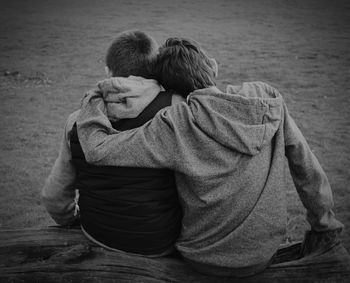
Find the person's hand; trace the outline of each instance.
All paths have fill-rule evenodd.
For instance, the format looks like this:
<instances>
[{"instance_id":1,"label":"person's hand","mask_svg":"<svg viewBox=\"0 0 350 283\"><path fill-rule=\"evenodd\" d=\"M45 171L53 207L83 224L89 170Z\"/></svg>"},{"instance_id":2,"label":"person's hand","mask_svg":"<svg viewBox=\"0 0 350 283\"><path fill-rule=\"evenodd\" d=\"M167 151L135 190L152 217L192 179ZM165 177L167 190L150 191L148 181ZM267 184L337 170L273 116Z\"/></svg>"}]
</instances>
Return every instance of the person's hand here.
<instances>
[{"instance_id":1,"label":"person's hand","mask_svg":"<svg viewBox=\"0 0 350 283\"><path fill-rule=\"evenodd\" d=\"M123 94L130 92L131 88L131 84L133 83L131 78L125 78L111 77L113 78L106 79L99 82L98 83L98 88L102 94L103 97L106 102L113 102L120 103L122 94L125 93Z\"/></svg>"},{"instance_id":2,"label":"person's hand","mask_svg":"<svg viewBox=\"0 0 350 283\"><path fill-rule=\"evenodd\" d=\"M110 121L117 121L121 119L129 119L137 117L153 99L157 96L161 89L160 85L155 80L145 79L141 77L129 76L128 78L116 77L103 80L98 83L98 88L101 93L106 106L107 114Z\"/></svg>"},{"instance_id":3,"label":"person's hand","mask_svg":"<svg viewBox=\"0 0 350 283\"><path fill-rule=\"evenodd\" d=\"M342 228L337 228L339 229L334 230L319 232L313 230L309 231L306 232L300 256L303 257L312 254L321 254L328 250L329 249L340 243L340 239L339 236L342 232Z\"/></svg>"},{"instance_id":4,"label":"person's hand","mask_svg":"<svg viewBox=\"0 0 350 283\"><path fill-rule=\"evenodd\" d=\"M94 88L96 89L92 89L86 92L81 100L81 106L82 106L84 101L85 101L88 96L89 98L90 99L96 97L102 97L102 93L99 88Z\"/></svg>"}]
</instances>

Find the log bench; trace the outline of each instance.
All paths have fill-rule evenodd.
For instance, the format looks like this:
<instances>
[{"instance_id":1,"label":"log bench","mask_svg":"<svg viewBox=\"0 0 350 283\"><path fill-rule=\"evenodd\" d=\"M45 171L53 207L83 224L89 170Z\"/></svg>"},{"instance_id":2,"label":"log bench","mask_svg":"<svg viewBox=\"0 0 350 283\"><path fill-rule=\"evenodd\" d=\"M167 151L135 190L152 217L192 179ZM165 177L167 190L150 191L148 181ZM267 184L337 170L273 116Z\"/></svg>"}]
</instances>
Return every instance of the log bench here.
<instances>
[{"instance_id":1,"label":"log bench","mask_svg":"<svg viewBox=\"0 0 350 283\"><path fill-rule=\"evenodd\" d=\"M278 251L269 267L263 272L250 277L243 278L215 277L200 274L192 270L178 254L170 257L153 259L130 255L122 254L106 250L92 243L86 239L79 229L73 229L53 227L42 229L32 229L10 230L0 229L0 282L142 282L257 282L350 282L350 256L339 240L337 236L331 235L326 236L315 233L306 232L304 243L296 243L281 247Z\"/></svg>"}]
</instances>

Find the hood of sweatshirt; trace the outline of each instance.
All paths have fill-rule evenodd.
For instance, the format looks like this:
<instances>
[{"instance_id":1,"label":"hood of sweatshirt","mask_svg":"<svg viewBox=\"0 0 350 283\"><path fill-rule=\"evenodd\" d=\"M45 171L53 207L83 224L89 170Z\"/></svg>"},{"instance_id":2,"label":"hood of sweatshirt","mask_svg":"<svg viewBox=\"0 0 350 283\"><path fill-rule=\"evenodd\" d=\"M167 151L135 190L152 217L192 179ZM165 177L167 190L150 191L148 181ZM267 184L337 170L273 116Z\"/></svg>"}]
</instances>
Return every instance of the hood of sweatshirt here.
<instances>
[{"instance_id":1,"label":"hood of sweatshirt","mask_svg":"<svg viewBox=\"0 0 350 283\"><path fill-rule=\"evenodd\" d=\"M158 95L162 88L156 80L149 79L145 79L141 77L131 76L126 78L122 77L115 77L104 80L98 83L98 89L102 92L104 100L106 104L108 118L113 121L117 121L121 119L134 118L138 116L154 98Z\"/></svg>"},{"instance_id":2,"label":"hood of sweatshirt","mask_svg":"<svg viewBox=\"0 0 350 283\"><path fill-rule=\"evenodd\" d=\"M228 86L225 94L215 87L195 91L189 95L187 100L197 126L210 137L226 147L230 148L244 154L254 155L258 154L265 145L269 144L276 132L281 122L283 99L273 88L266 84L262 83L244 83L240 86Z\"/></svg>"}]
</instances>

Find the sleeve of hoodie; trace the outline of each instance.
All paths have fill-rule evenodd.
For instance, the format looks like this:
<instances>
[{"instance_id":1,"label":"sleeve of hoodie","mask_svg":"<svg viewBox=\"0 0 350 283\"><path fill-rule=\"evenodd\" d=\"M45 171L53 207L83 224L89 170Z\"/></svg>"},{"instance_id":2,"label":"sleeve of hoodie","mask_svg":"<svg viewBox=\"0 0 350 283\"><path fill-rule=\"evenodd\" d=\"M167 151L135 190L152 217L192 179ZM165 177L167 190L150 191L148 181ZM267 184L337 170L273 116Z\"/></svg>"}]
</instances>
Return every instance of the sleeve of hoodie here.
<instances>
[{"instance_id":1,"label":"sleeve of hoodie","mask_svg":"<svg viewBox=\"0 0 350 283\"><path fill-rule=\"evenodd\" d=\"M48 212L58 225L72 225L77 220L78 216L76 212L76 192L75 187L76 173L75 169L71 163L71 154L69 144L69 133L75 121L78 112L75 112L70 115L66 123L63 136L61 142L59 154L45 183L41 193L42 202Z\"/></svg>"},{"instance_id":2,"label":"sleeve of hoodie","mask_svg":"<svg viewBox=\"0 0 350 283\"><path fill-rule=\"evenodd\" d=\"M314 154L309 147L307 142L296 124L288 112L286 105L284 105L284 110L285 116L284 123L284 130L286 150L286 157L287 157L291 174L298 193L303 204L307 210L307 218L313 230L320 232L324 231L335 230L343 227L343 224L336 219L332 210L333 206L333 200L332 191L326 175Z\"/></svg>"},{"instance_id":3,"label":"sleeve of hoodie","mask_svg":"<svg viewBox=\"0 0 350 283\"><path fill-rule=\"evenodd\" d=\"M173 156L175 144L174 133L174 128L171 120L168 111L162 111L156 115L153 119L139 128L120 132L112 128L111 124L106 115L106 108L101 94L97 89L86 95L83 100L81 110L77 120L78 133L79 139L87 161L95 165L122 166L150 167L155 168L174 168L174 160Z\"/></svg>"}]
</instances>

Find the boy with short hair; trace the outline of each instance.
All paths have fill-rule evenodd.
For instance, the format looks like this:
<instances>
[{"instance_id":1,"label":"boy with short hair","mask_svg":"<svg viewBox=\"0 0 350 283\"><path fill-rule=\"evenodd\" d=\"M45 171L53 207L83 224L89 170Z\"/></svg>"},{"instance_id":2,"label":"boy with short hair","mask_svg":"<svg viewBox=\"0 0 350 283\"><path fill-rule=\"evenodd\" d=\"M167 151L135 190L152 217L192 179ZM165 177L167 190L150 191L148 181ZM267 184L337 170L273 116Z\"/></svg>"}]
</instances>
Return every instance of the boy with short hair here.
<instances>
[{"instance_id":1,"label":"boy with short hair","mask_svg":"<svg viewBox=\"0 0 350 283\"><path fill-rule=\"evenodd\" d=\"M182 213L178 201L173 171L163 169L120 167L109 166L99 167L87 164L80 145L80 140L77 135L76 122L79 110L70 115L65 126L60 152L42 191L42 200L48 212L57 223L63 225L69 225L75 222L78 218L76 211L75 192L79 191L80 224L83 231L87 237L105 248L153 257L169 254L180 231ZM106 57L106 71L109 76L118 76L112 85L114 93L111 98L107 92L105 98L109 101L108 106L109 110L117 111L117 115L111 116L113 127L119 130L128 130L142 125L152 118L159 110L171 104L174 97L171 92L164 92L156 81L150 67L155 59L158 52L158 46L154 39L141 31L127 31L118 35L109 48ZM101 86L108 88L102 81Z\"/></svg>"},{"instance_id":2,"label":"boy with short hair","mask_svg":"<svg viewBox=\"0 0 350 283\"><path fill-rule=\"evenodd\" d=\"M177 93L186 98L188 94L197 89L207 88L215 85L215 78L217 75L218 67L215 59L209 57L197 42L188 39L170 38L159 48L159 52L155 66L155 71L157 75L159 83L167 90L175 90ZM196 57L191 55L196 54Z\"/></svg>"},{"instance_id":3,"label":"boy with short hair","mask_svg":"<svg viewBox=\"0 0 350 283\"><path fill-rule=\"evenodd\" d=\"M148 79L154 79L153 71L151 67L158 53L158 43L149 35L140 31L124 31L118 35L108 48L105 59L107 72L110 77L127 77L131 75L142 77Z\"/></svg>"},{"instance_id":4,"label":"boy with short hair","mask_svg":"<svg viewBox=\"0 0 350 283\"><path fill-rule=\"evenodd\" d=\"M332 192L327 177L289 113L280 93L271 86L260 82L244 83L240 86L228 86L226 94L214 87L214 69L203 57L200 46L193 41L174 38L167 41L160 51L158 62L166 62L166 66L158 66L161 83L177 90L187 97L186 101L160 111L150 122L139 128L125 132L115 131L106 117L106 110L101 93L104 89L91 93L84 99L78 121L78 132L87 161L96 165L136 166L158 168L167 168L175 171L176 183L183 210L182 230L176 246L185 259L197 270L206 274L228 276L250 276L265 269L279 246L285 234L287 217L286 201L285 156L288 161L292 177L300 197L307 210L307 217L312 229L318 232L340 231L343 226L334 216ZM172 68L172 76L168 76L164 68ZM209 88L200 89L201 83Z\"/></svg>"}]
</instances>

